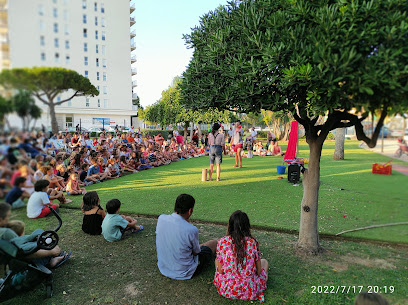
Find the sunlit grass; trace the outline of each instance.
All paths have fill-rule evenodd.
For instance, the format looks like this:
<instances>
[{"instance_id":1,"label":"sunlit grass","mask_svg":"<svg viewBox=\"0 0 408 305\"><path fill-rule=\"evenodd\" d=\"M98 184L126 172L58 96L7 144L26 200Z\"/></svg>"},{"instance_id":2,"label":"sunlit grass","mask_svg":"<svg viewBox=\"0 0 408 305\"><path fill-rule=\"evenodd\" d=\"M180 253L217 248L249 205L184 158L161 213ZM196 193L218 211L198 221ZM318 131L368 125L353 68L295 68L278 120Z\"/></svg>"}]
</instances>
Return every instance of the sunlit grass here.
<instances>
[{"instance_id":1,"label":"sunlit grass","mask_svg":"<svg viewBox=\"0 0 408 305\"><path fill-rule=\"evenodd\" d=\"M224 156L221 175L222 181L201 182L201 170L208 167L208 157L195 158L130 175L88 187L87 190L97 190L103 206L110 198L119 198L123 203L121 212L145 215L157 215L173 212L175 198L181 193L190 193L196 198L196 205L192 219L226 223L231 213L238 209L246 211L250 217L252 225L290 230L299 230L300 204L303 193L303 185L295 186L287 182L286 175L280 180L275 167L282 164L282 157L256 157L252 159L243 159L243 169L233 168L235 158ZM325 143L321 161L321 180L319 202L319 229L320 233L333 234L346 230L371 225L406 221L408 214L406 203L408 196L408 177L394 171L391 176L375 175L371 173L372 163L386 163L390 158L359 148L357 141L348 141L346 145L346 160L333 162L334 142ZM399 226L345 234L349 236L392 241L408 242L408 226ZM299 156L308 157L308 145L303 142L300 146ZM76 196L71 207L79 207L81 198Z\"/></svg>"}]
</instances>

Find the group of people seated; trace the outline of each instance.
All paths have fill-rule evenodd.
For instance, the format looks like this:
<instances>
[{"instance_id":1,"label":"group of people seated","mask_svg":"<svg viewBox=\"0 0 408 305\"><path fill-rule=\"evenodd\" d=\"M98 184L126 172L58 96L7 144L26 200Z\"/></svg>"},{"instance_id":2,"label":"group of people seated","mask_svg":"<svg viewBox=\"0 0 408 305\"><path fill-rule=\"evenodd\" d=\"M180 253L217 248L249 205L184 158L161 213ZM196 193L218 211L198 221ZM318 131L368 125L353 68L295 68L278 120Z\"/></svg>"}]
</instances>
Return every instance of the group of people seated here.
<instances>
[{"instance_id":1,"label":"group of people seated","mask_svg":"<svg viewBox=\"0 0 408 305\"><path fill-rule=\"evenodd\" d=\"M0 136L0 198L2 198L14 208L25 207L25 200L39 200L36 194L34 199L30 198L36 191L34 185L37 181L44 180L49 182L45 192L50 200L57 200L61 205L72 201L65 196L70 195L82 195L86 192L83 186L117 178L128 173L135 173L181 160L202 156L208 153L204 145L198 146L193 143L180 142L174 137L165 139L159 134L154 137L131 132L116 135L103 133L97 138L91 140L88 133L81 134L77 133L63 135L62 133L56 134L48 139L43 132L37 133L15 133ZM46 215L41 214L34 217L42 217Z\"/></svg>"}]
</instances>

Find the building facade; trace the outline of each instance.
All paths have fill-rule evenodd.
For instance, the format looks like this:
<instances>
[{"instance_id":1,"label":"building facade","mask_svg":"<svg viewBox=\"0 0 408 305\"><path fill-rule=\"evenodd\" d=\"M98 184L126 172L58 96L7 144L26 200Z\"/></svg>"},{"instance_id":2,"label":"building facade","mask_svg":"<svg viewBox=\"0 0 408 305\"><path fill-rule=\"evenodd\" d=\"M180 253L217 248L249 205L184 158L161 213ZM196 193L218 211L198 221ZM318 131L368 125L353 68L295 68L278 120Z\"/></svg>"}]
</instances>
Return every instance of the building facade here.
<instances>
[{"instance_id":1,"label":"building facade","mask_svg":"<svg viewBox=\"0 0 408 305\"><path fill-rule=\"evenodd\" d=\"M135 48L135 29L130 27L135 24L134 16L135 6L128 0L38 0L22 1L0 0L0 8L5 7L0 13L0 32L2 41L7 42L7 47L2 47L1 68L8 68L42 66L53 66L62 67L74 70L88 78L91 82L100 92L99 96L91 97L76 97L56 108L57 119L60 131L72 128L79 124L84 128L99 127L109 124L129 127L132 123L131 118L137 116L137 110L132 101L135 97L135 79L136 71L131 53ZM42 108L42 118L37 123L38 127L42 125L49 127L51 123L47 106L38 101L38 105ZM57 97L57 101L71 96L67 93ZM18 120L9 118L10 124L15 126ZM137 120L132 122L139 124Z\"/></svg>"}]
</instances>

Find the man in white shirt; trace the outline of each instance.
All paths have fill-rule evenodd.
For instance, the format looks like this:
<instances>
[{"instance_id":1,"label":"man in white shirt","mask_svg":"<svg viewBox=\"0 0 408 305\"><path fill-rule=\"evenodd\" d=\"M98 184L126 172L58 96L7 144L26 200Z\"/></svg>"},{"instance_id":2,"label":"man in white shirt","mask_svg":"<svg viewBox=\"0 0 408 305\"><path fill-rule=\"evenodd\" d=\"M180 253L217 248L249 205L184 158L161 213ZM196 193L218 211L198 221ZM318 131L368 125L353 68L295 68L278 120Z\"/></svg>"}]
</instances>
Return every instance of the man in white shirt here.
<instances>
[{"instance_id":1,"label":"man in white shirt","mask_svg":"<svg viewBox=\"0 0 408 305\"><path fill-rule=\"evenodd\" d=\"M252 127L251 134L252 141L255 145L256 141L257 135L257 130L256 132L255 127Z\"/></svg>"},{"instance_id":2,"label":"man in white shirt","mask_svg":"<svg viewBox=\"0 0 408 305\"><path fill-rule=\"evenodd\" d=\"M165 276L174 279L183 280L190 279L202 271L205 266L214 261L214 256L217 244L217 240L211 240L201 245L199 244L198 229L188 221L194 210L195 199L191 195L185 194L181 194L177 197L175 205L174 213L170 215L161 214L158 220L156 230L156 246L159 270Z\"/></svg>"}]
</instances>

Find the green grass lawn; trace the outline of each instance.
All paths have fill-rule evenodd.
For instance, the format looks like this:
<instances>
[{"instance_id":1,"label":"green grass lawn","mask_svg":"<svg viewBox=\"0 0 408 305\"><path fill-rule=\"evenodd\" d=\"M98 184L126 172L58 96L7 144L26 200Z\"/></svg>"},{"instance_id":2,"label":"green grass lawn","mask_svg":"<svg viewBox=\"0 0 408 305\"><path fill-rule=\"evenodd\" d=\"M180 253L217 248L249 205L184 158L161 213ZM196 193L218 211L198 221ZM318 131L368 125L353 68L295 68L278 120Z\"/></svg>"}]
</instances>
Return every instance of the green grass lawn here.
<instances>
[{"instance_id":1,"label":"green grass lawn","mask_svg":"<svg viewBox=\"0 0 408 305\"><path fill-rule=\"evenodd\" d=\"M212 281L214 274L213 266L197 277L187 281L179 281L166 278L158 272L155 245L155 234L156 218L136 218L145 227L144 231L115 243L108 243L100 236L88 236L80 230L82 216L79 210L68 209L61 212L64 222L59 234L61 248L73 251L71 259L62 267L54 271L54 296L50 299L45 299L44 284L34 290L14 298L5 304L128 304L247 304L251 302L240 302L228 300L218 295ZM323 238L321 242L326 251L323 255L311 258L296 255L293 246L297 239L297 235L257 230L253 230L253 234L259 241L262 254L270 263L269 277L265 294L265 304L317 305L352 304L356 296L352 289L348 293L326 294L312 293L312 286L364 286L364 292L370 286L393 286L394 293L383 294L393 304L404 305L408 303L408 260L408 247L392 247L360 242L327 240ZM225 235L226 226L194 223L199 229L201 242ZM41 220L27 221L28 232L38 227L53 228L57 221L53 216ZM14 219L24 219L24 210L13 213Z\"/></svg>"},{"instance_id":2,"label":"green grass lawn","mask_svg":"<svg viewBox=\"0 0 408 305\"><path fill-rule=\"evenodd\" d=\"M252 225L262 227L295 230L299 230L300 207L303 191L302 185L292 186L286 179L279 180L275 167L282 164L282 157L255 157L251 159L243 159L243 169L233 168L234 158L225 155L222 166L222 181L201 182L201 169L208 166L208 157L195 158L142 172L88 187L87 190L97 190L103 205L111 198L119 198L123 203L122 212L143 215L158 215L172 212L176 196L181 193L191 193L196 199L196 205L192 219L225 224L234 210L241 209L249 215ZM334 142L328 141L323 150L321 165L321 181L319 205L319 233L335 234L345 230L371 225L407 221L408 217L407 199L408 195L408 177L394 171L391 176L375 175L371 173L372 163L388 162L390 158L359 148L356 141L346 141L345 161L333 161ZM397 242L408 242L408 226L396 226L349 233L343 236ZM308 157L308 152L306 143L301 143L299 156ZM76 197L71 207L80 207L81 198Z\"/></svg>"},{"instance_id":3,"label":"green grass lawn","mask_svg":"<svg viewBox=\"0 0 408 305\"><path fill-rule=\"evenodd\" d=\"M201 182L201 169L208 165L208 158L203 157L183 161L88 187L87 190L97 190L103 205L111 198L118 198L124 203L120 212L138 215L138 223L145 225L145 230L118 243L108 243L100 236L88 236L81 231L82 214L79 209L81 197L71 197L75 202L60 210L64 223L60 231L60 247L74 252L67 264L54 272L55 295L52 299L44 300L45 291L43 286L11 300L5 304L242 304L248 303L227 300L218 295L211 282L214 275L214 266L199 276L189 281L178 281L165 278L158 272L155 245L155 235L156 217L148 217L172 212L176 196L183 192L192 194L197 200L192 219L199 229L201 242L225 235L227 221L231 213L239 208L247 212L255 229L252 233L259 241L262 254L271 264L265 298L266 304L352 304L356 294L352 292L332 294L312 294L312 286L363 286L365 291L370 286L394 286L394 293L385 295L392 304L408 304L408 227L404 226L376 229L346 234L350 237L405 243L398 245L321 238L321 244L326 250L323 255L311 258L297 255L293 249L298 235L273 232L274 229L299 230L299 208L302 195L302 185L293 186L284 180L277 179L276 166L282 164L282 158L271 157L244 159L242 169L233 168L233 158L225 156L222 175L223 181ZM358 148L358 143L349 141L346 146L346 161L331 161L335 142L326 142L322 157L319 220L319 233L334 234L344 230L374 224L407 221L408 177L396 172L389 176L371 174L371 163L389 161L386 157ZM12 218L26 221L28 234L37 228L50 229L56 225L56 219L52 217L38 220L27 220L24 209L12 212ZM307 157L307 146L302 142L300 156Z\"/></svg>"}]
</instances>

